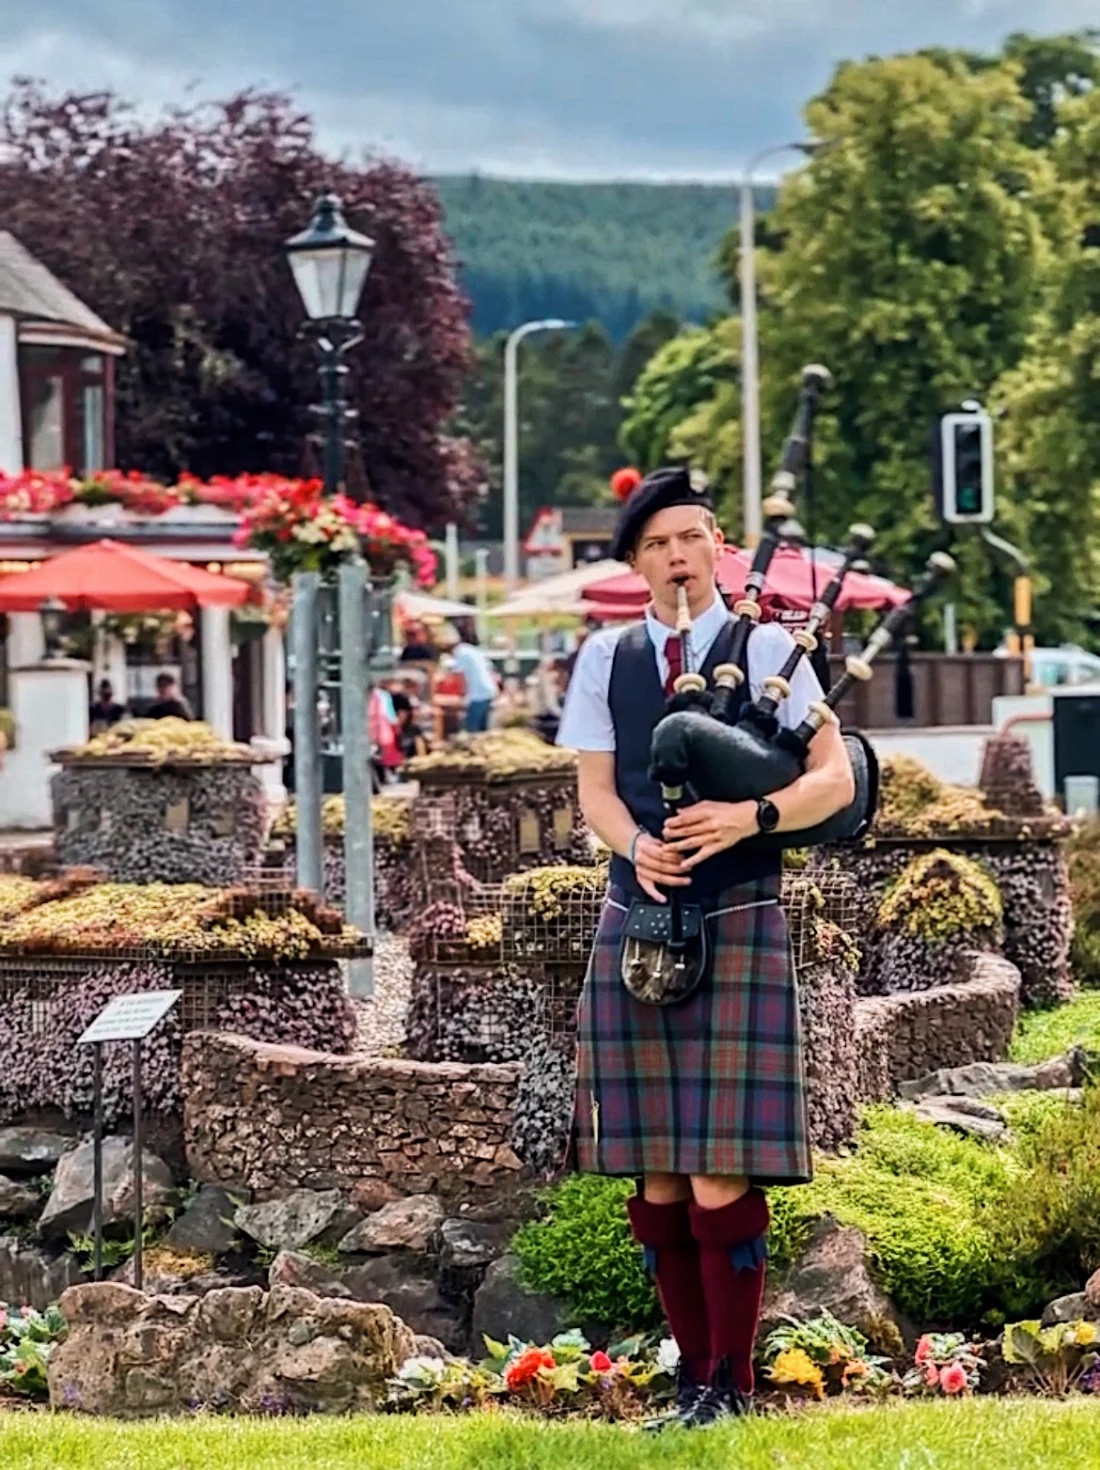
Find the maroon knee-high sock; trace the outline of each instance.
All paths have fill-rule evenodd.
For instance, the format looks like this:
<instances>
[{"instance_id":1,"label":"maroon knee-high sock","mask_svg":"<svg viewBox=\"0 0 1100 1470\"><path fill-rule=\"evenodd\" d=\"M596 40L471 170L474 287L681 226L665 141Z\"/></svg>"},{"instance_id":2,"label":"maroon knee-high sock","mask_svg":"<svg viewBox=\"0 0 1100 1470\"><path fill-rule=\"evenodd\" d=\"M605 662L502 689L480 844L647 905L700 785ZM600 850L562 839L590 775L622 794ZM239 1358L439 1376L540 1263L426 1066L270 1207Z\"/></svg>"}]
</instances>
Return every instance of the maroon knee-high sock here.
<instances>
[{"instance_id":1,"label":"maroon knee-high sock","mask_svg":"<svg viewBox=\"0 0 1100 1470\"><path fill-rule=\"evenodd\" d=\"M710 1348L714 1365L728 1359L734 1383L746 1396L754 1392L753 1351L760 1314L766 1269L766 1236L771 1219L764 1192L754 1187L734 1203L714 1209L705 1209L694 1203L690 1206L691 1227L698 1245L710 1333Z\"/></svg>"},{"instance_id":2,"label":"maroon knee-high sock","mask_svg":"<svg viewBox=\"0 0 1100 1470\"><path fill-rule=\"evenodd\" d=\"M643 1246L671 1332L679 1347L684 1367L693 1383L708 1383L711 1367L710 1333L706 1298L700 1267L700 1252L692 1231L688 1200L658 1205L638 1195L626 1201L634 1238Z\"/></svg>"}]
</instances>

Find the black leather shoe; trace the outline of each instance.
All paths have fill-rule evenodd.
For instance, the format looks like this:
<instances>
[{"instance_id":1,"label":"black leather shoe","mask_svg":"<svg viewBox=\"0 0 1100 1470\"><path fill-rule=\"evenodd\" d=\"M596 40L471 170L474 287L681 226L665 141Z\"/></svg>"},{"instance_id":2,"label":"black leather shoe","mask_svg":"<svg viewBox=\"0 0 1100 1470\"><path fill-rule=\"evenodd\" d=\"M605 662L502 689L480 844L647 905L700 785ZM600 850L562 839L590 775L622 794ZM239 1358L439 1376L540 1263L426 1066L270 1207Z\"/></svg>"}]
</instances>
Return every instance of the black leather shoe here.
<instances>
[{"instance_id":1,"label":"black leather shoe","mask_svg":"<svg viewBox=\"0 0 1100 1470\"><path fill-rule=\"evenodd\" d=\"M689 1423L699 1401L711 1392L708 1385L699 1384L692 1377L681 1359L677 1375L677 1385L676 1404L663 1414L644 1421L642 1427L646 1432L661 1432L667 1428L684 1426Z\"/></svg>"},{"instance_id":2,"label":"black leather shoe","mask_svg":"<svg viewBox=\"0 0 1100 1470\"><path fill-rule=\"evenodd\" d=\"M745 1395L734 1382L728 1359L719 1362L712 1376L711 1382L696 1399L692 1408L681 1421L685 1427L703 1427L751 1414L751 1398Z\"/></svg>"}]
</instances>

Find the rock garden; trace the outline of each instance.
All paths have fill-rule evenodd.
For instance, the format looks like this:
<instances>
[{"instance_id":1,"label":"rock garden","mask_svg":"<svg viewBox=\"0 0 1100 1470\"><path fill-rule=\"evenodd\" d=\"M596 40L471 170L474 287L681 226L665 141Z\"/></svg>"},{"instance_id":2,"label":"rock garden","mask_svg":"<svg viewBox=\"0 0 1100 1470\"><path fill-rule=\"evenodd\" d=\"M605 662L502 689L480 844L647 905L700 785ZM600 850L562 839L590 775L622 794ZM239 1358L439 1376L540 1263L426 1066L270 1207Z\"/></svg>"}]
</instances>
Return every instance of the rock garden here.
<instances>
[{"instance_id":1,"label":"rock garden","mask_svg":"<svg viewBox=\"0 0 1100 1470\"><path fill-rule=\"evenodd\" d=\"M372 999L350 1001L344 968L369 948L342 920L342 803L326 805L326 895L293 891L293 812L238 825L242 867L187 866L187 846L161 861L155 822L145 873L119 867L100 811L117 768L77 754L59 776L57 866L52 875L0 877L0 1396L85 1415L394 1413L405 1417L509 1408L526 1415L637 1422L674 1391L676 1357L624 1210L631 1183L563 1174L572 1098L574 1014L606 877L605 858L580 826L572 762L528 735L499 731L425 763L415 798L375 801L380 919ZM1018 741L991 740L979 789L948 788L908 760L889 763L876 832L858 847L791 855L783 891L798 972L815 1162L813 1183L772 1193L771 1269L759 1346L759 1403L765 1412L810 1414L829 1401L1094 1394L1100 1386L1100 1242L1095 1185L1100 1169L1100 831L1043 808ZM76 1039L110 996L145 989L178 989L181 1001L144 1047L145 1128L140 1158L129 1126L130 1048L104 1046L103 1279L92 1279L91 1059ZM141 1290L135 1287L134 1195L139 1171L144 1205ZM133 800L174 805L175 793L149 783ZM145 765L122 768L126 781L177 779ZM188 821L206 808L192 790Z\"/></svg>"}]
</instances>

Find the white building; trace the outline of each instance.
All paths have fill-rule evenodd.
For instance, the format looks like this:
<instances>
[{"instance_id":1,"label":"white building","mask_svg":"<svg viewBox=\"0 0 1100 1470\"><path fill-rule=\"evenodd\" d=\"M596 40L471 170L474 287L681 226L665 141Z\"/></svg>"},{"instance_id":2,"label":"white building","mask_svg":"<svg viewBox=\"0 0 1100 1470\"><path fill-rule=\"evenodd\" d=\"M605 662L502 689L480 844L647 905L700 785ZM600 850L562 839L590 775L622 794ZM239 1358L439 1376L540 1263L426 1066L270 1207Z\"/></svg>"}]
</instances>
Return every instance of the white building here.
<instances>
[{"instance_id":1,"label":"white building","mask_svg":"<svg viewBox=\"0 0 1100 1470\"><path fill-rule=\"evenodd\" d=\"M114 465L115 366L127 343L7 232L0 232L0 472L15 474L27 469L52 471L67 465L80 478ZM116 636L97 636L89 650L85 720L94 679L110 676L117 700L151 697L155 676L162 668L175 673L195 710L226 736L285 744L285 665L282 627L258 624L225 609L204 609L192 629L183 628L158 649L140 650ZM0 517L0 574L19 571L56 552L108 536L160 555L243 576L261 586L267 573L264 557L233 548L234 515L213 506L179 507L159 516L138 516L117 505L71 506L55 514ZM37 667L45 648L38 614L13 614L0 620L0 706L11 706L19 724L18 671ZM0 784L0 825L32 825L26 812L41 810L41 800L13 803L14 769L31 757L23 743L23 758L8 757ZM54 743L73 739L72 711L57 732ZM25 684L42 687L38 673Z\"/></svg>"}]
</instances>

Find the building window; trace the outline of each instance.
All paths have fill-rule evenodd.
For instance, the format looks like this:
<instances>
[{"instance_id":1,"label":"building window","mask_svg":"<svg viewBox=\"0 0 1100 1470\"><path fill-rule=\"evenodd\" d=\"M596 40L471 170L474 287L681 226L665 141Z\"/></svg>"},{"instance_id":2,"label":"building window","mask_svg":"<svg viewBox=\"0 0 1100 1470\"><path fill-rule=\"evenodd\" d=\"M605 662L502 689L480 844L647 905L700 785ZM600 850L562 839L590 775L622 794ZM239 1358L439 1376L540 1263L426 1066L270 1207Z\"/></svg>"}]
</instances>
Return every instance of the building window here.
<instances>
[{"instance_id":1,"label":"building window","mask_svg":"<svg viewBox=\"0 0 1100 1470\"><path fill-rule=\"evenodd\" d=\"M108 360L102 355L71 347L24 344L20 348L20 383L23 408L25 456L29 469L54 470L67 466L77 475L87 475L108 467L110 452L110 380Z\"/></svg>"}]
</instances>

